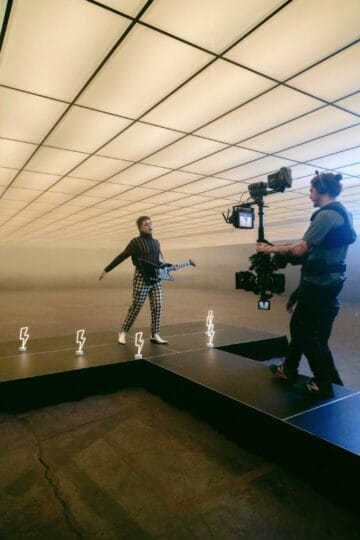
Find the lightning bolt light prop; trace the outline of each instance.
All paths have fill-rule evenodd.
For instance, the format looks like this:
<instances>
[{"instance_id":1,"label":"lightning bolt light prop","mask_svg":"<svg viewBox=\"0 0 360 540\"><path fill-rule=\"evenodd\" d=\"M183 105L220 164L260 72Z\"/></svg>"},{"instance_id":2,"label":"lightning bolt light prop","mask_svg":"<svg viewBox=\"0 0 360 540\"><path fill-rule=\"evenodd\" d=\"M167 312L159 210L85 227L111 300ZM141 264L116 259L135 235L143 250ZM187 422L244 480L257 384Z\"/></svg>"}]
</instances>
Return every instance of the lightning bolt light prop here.
<instances>
[{"instance_id":1,"label":"lightning bolt light prop","mask_svg":"<svg viewBox=\"0 0 360 540\"><path fill-rule=\"evenodd\" d=\"M84 353L83 348L86 341L85 332L84 328L79 330L77 330L76 337L76 343L78 344L78 348L76 351L76 355L83 355Z\"/></svg>"},{"instance_id":2,"label":"lightning bolt light prop","mask_svg":"<svg viewBox=\"0 0 360 540\"><path fill-rule=\"evenodd\" d=\"M144 343L143 336L143 332L137 332L135 335L135 345L137 348L137 352L134 357L136 359L142 359L142 355L141 353Z\"/></svg>"},{"instance_id":3,"label":"lightning bolt light prop","mask_svg":"<svg viewBox=\"0 0 360 540\"><path fill-rule=\"evenodd\" d=\"M215 335L214 324L213 325L214 317L213 310L209 310L207 316L206 320L207 330L206 335L207 335L209 339L207 343L207 347L214 347L213 340Z\"/></svg>"},{"instance_id":4,"label":"lightning bolt light prop","mask_svg":"<svg viewBox=\"0 0 360 540\"><path fill-rule=\"evenodd\" d=\"M21 342L21 346L19 347L19 351L24 352L26 352L27 349L26 344L29 339L30 336L28 332L28 327L21 327L19 335L19 339Z\"/></svg>"}]
</instances>

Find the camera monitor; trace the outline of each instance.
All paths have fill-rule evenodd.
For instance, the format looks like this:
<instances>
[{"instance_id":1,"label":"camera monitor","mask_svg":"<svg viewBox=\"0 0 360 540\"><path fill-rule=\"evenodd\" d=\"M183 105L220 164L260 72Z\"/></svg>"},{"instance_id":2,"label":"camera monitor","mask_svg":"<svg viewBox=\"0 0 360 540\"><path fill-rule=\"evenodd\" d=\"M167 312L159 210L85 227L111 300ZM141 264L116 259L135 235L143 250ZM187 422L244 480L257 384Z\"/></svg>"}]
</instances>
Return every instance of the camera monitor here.
<instances>
[{"instance_id":1,"label":"camera monitor","mask_svg":"<svg viewBox=\"0 0 360 540\"><path fill-rule=\"evenodd\" d=\"M234 224L233 222L235 228L252 229L254 228L254 209L252 208L243 207L239 206L233 208L234 220Z\"/></svg>"}]
</instances>

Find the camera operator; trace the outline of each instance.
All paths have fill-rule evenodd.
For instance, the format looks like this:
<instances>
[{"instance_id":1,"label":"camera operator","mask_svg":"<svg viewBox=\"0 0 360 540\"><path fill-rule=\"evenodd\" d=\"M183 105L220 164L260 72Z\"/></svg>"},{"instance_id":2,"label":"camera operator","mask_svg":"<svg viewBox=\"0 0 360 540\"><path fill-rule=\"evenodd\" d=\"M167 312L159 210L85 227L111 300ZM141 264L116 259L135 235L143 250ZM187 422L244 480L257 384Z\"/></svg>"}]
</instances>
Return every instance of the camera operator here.
<instances>
[{"instance_id":1,"label":"camera operator","mask_svg":"<svg viewBox=\"0 0 360 540\"><path fill-rule=\"evenodd\" d=\"M304 259L302 266L302 277L296 297L296 305L290 323L291 342L284 363L280 366L271 366L270 368L274 375L292 383L296 381L301 352L307 357L314 379L304 385L296 385L296 388L306 394L324 398L332 397L334 393L331 383L343 385L336 368L328 343L334 320L339 311L338 296L344 284L346 267L345 260L349 244L355 241L356 235L352 225L352 217L342 204L335 200L342 190L340 181L343 177L339 174L327 173L316 174L310 184L310 199L318 210L311 216L311 223L302 240L292 244L270 246L264 243L258 243L257 252L274 253L291 257L299 257Z\"/></svg>"}]
</instances>

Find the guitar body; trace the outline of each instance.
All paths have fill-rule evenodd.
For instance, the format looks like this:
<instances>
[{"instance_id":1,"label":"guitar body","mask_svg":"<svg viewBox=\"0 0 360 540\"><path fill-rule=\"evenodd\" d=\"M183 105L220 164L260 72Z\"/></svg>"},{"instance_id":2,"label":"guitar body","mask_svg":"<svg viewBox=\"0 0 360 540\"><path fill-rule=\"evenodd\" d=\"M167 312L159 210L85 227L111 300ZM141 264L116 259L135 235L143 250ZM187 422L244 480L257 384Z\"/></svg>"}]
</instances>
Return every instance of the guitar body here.
<instances>
[{"instance_id":1,"label":"guitar body","mask_svg":"<svg viewBox=\"0 0 360 540\"><path fill-rule=\"evenodd\" d=\"M157 272L158 276L159 279L164 280L170 281L174 281L176 279L172 276L171 276L167 270L167 267L162 268L160 267Z\"/></svg>"},{"instance_id":2,"label":"guitar body","mask_svg":"<svg viewBox=\"0 0 360 540\"><path fill-rule=\"evenodd\" d=\"M169 274L170 271L177 270L188 265L195 266L194 262L190 260L184 262L177 265L168 265L170 266L157 265L143 259L139 259L139 264L140 262L142 272L148 284L153 284L160 280L174 281L174 277Z\"/></svg>"}]
</instances>

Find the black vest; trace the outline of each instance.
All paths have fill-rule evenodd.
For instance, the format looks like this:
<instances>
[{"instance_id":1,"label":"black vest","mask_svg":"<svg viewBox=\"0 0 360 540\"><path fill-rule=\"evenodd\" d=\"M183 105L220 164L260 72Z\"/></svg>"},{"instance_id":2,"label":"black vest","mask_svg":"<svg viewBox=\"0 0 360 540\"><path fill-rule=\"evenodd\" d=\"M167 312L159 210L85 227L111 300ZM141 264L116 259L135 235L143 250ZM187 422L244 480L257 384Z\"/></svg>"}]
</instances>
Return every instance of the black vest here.
<instances>
[{"instance_id":1,"label":"black vest","mask_svg":"<svg viewBox=\"0 0 360 540\"><path fill-rule=\"evenodd\" d=\"M342 204L338 202L333 202L322 207L311 215L311 221L313 221L318 214L322 211L327 210L331 210L335 211L341 215L344 220L344 224L334 228L330 230L321 243L321 247L329 249L351 244L355 241L357 236L355 231L353 228L346 210Z\"/></svg>"},{"instance_id":2,"label":"black vest","mask_svg":"<svg viewBox=\"0 0 360 540\"><path fill-rule=\"evenodd\" d=\"M320 212L326 210L333 210L340 214L344 220L344 224L334 228L329 231L321 243L321 247L328 249L349 245L355 241L357 236L355 231L353 228L346 210L342 204L338 202L333 202L322 207L311 215L311 221L313 221ZM303 265L304 272L309 275L316 275L335 272L343 274L346 270L346 265L343 263L328 265L325 260L319 259L308 261Z\"/></svg>"}]
</instances>

